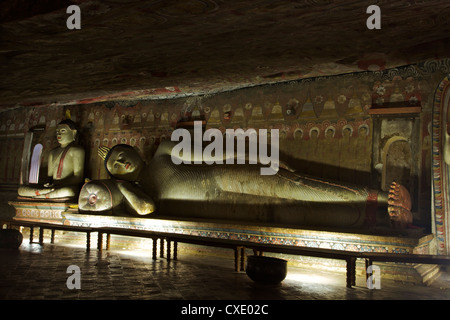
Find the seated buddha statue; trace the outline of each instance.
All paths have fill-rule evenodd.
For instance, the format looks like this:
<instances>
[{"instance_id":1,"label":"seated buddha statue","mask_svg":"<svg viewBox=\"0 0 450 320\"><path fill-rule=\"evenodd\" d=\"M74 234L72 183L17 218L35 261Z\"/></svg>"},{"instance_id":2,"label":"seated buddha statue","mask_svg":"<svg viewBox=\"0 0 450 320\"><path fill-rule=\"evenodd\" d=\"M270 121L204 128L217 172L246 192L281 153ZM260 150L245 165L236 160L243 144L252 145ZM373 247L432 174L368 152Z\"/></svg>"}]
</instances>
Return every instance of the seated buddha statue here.
<instances>
[{"instance_id":1,"label":"seated buddha statue","mask_svg":"<svg viewBox=\"0 0 450 320\"><path fill-rule=\"evenodd\" d=\"M61 121L57 126L56 131L56 136L59 146L50 151L48 159L48 177L50 181L42 186L20 186L18 192L19 196L34 199L51 199L70 198L77 197L81 188L84 178L84 169L85 153L84 149L75 142L77 133L77 130L74 122L70 119Z\"/></svg>"},{"instance_id":2,"label":"seated buddha statue","mask_svg":"<svg viewBox=\"0 0 450 320\"><path fill-rule=\"evenodd\" d=\"M105 167L112 179L92 181L85 184L80 192L78 204L80 212L113 212L118 203L125 203L132 213L144 216L152 214L184 218L200 218L239 221L264 222L281 225L340 228L361 228L368 225L389 225L396 228L403 228L412 223L411 204L409 193L403 186L393 183L390 192L375 191L364 187L341 183L300 174L282 164L275 175L261 175L259 166L252 164L175 164L172 160L172 148L176 145L170 141L164 141L159 146L151 160L147 164L135 149L128 145L117 145L111 148L100 146L99 155L104 159Z\"/></svg>"}]
</instances>

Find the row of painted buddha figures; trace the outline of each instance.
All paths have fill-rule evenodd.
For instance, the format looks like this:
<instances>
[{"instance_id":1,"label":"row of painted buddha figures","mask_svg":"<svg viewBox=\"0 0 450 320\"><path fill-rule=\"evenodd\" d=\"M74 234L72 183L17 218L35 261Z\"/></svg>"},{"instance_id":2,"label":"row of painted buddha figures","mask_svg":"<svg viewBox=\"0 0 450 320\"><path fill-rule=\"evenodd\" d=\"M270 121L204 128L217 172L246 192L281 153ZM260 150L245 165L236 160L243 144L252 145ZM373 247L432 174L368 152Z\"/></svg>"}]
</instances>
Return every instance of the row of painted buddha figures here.
<instances>
[{"instance_id":1,"label":"row of painted buddha figures","mask_svg":"<svg viewBox=\"0 0 450 320\"><path fill-rule=\"evenodd\" d=\"M412 224L411 201L408 191L402 186L394 182L389 192L373 190L366 187L330 181L320 178L303 175L282 164L275 175L261 175L259 166L248 164L221 165L217 164L173 164L171 151L175 144L170 141L161 143L150 161L146 163L135 148L128 145L119 144L111 148L103 146L98 149L111 179L84 181L85 152L76 142L77 128L70 119L57 124L56 137L60 145L49 153L48 166L48 174L52 182L41 187L31 186L21 186L18 191L20 197L30 199L78 199L79 212L100 214L115 213L125 208L134 215L151 217L155 215L188 218L220 219L230 221L243 221L300 227L320 227L360 228L376 225L389 225L396 228L405 228Z\"/></svg>"}]
</instances>

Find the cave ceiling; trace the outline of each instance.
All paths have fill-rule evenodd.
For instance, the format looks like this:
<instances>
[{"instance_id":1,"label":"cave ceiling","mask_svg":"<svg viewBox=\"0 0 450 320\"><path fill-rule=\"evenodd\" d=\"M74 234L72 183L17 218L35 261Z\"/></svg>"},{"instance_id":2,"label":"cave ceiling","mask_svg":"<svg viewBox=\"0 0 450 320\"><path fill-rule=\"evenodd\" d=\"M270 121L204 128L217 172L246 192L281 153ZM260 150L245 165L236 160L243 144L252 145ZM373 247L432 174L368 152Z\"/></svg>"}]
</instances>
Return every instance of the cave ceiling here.
<instances>
[{"instance_id":1,"label":"cave ceiling","mask_svg":"<svg viewBox=\"0 0 450 320\"><path fill-rule=\"evenodd\" d=\"M177 96L216 92L261 84L348 73L382 70L420 62L426 60L450 57L450 1L393 0L387 1L288 0L269 1L265 0L186 0L180 1L70 0L0 0L0 105L4 110L18 106L56 103L65 104L118 97L131 99L140 97ZM74 3L81 8L81 30L69 30L65 23L70 16L65 9ZM370 15L365 11L372 4L381 8L381 29L369 30L365 24Z\"/></svg>"}]
</instances>

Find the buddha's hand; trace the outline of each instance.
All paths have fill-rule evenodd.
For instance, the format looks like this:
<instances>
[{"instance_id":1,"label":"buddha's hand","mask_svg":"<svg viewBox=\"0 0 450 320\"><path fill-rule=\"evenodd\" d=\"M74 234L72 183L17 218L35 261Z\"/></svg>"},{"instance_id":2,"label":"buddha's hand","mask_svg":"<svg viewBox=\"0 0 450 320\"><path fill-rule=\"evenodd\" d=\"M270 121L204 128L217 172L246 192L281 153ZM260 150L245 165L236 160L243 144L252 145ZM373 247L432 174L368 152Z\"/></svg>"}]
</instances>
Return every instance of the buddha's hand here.
<instances>
[{"instance_id":1,"label":"buddha's hand","mask_svg":"<svg viewBox=\"0 0 450 320\"><path fill-rule=\"evenodd\" d=\"M48 194L56 190L55 189L54 187L53 189L53 185L47 184L46 185L45 183L44 188L38 189L36 190L36 194L35 198L39 198L44 195Z\"/></svg>"}]
</instances>

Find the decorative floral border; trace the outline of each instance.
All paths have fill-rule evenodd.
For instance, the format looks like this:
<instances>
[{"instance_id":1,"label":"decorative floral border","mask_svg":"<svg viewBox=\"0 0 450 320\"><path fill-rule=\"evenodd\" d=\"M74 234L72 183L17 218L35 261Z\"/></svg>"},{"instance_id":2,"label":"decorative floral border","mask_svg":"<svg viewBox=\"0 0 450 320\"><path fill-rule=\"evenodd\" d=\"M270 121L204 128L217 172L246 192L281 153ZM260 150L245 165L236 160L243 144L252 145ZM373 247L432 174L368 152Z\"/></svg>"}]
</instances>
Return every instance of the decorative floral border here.
<instances>
[{"instance_id":1,"label":"decorative floral border","mask_svg":"<svg viewBox=\"0 0 450 320\"><path fill-rule=\"evenodd\" d=\"M447 202L446 195L443 193L448 189L444 187L445 178L443 175L443 166L441 150L441 139L442 135L441 120L441 115L445 113L443 109L445 101L443 100L446 91L450 89L450 75L447 75L441 82L436 90L433 108L432 133L432 156L433 190L433 210L435 226L435 231L437 250L437 254L447 254L447 236L445 229L447 218Z\"/></svg>"}]
</instances>

